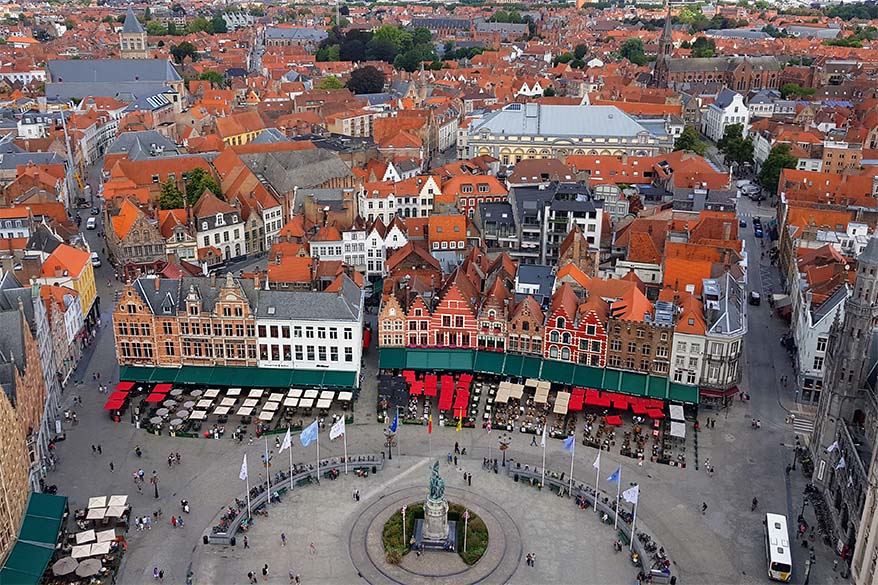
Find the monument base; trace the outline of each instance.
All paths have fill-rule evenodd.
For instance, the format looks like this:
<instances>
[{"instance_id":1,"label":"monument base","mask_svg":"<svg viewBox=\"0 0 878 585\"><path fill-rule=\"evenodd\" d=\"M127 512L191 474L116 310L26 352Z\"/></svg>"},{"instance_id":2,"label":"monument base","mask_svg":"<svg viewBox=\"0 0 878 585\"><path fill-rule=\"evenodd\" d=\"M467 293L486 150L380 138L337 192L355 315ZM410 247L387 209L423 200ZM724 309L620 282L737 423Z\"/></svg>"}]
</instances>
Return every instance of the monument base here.
<instances>
[{"instance_id":1,"label":"monument base","mask_svg":"<svg viewBox=\"0 0 878 585\"><path fill-rule=\"evenodd\" d=\"M453 552L458 551L457 542L456 521L448 521L448 536L444 539L431 539L424 536L425 521L422 519L416 519L415 524L414 536L415 540L415 548L419 550L433 550L440 551Z\"/></svg>"}]
</instances>

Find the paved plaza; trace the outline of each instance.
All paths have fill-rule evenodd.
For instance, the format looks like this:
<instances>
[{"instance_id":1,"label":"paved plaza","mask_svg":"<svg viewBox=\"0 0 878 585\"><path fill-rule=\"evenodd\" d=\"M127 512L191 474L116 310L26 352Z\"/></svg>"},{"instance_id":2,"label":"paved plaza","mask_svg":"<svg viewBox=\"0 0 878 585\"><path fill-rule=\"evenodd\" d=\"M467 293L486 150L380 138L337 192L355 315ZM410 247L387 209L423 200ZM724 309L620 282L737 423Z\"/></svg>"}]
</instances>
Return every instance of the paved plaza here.
<instances>
[{"instance_id":1,"label":"paved plaza","mask_svg":"<svg viewBox=\"0 0 878 585\"><path fill-rule=\"evenodd\" d=\"M287 582L287 572L292 566L305 582L359 583L345 541L359 510L386 493L412 486L422 486L426 497L428 455L442 459L458 440L470 455L459 464L473 473L472 493L501 505L515 519L524 551L537 553L537 566L529 570L521 560L510 580L516 583L633 583L634 572L624 554L612 555L612 535L590 515L578 512L572 501L525 488L504 477L481 470L480 462L490 451L497 457L497 433L487 435L483 430L436 428L429 442L425 427L401 426L400 453L378 475L364 479L349 477L292 492L265 522L261 517L249 534L252 548L204 546L200 540L220 509L245 493L238 474L244 452L249 456L251 478L258 478L262 444L239 445L231 440L188 439L149 435L126 420L114 424L101 408L106 396L99 394L92 374L101 373L101 383L112 385L119 380L109 322L114 289L106 286L113 273L106 265L96 270L104 324L64 393L66 407L79 395L84 405L76 408L80 424L66 428L67 440L58 444L59 465L46 479L70 499L70 510L83 507L91 495L129 494L134 515L147 515L161 507L165 520L146 532L132 531L118 584L152 583L152 567L163 568L166 582L183 584L190 570L195 583L246 583L246 573L268 562L274 582ZM766 581L761 519L765 511L781 512L794 520L800 511L805 480L798 470L787 477L783 469L793 459L794 427L784 421L790 410L808 416L794 404L792 391L779 389L778 377L792 374L789 358L777 342L784 327L763 307L751 307L743 390L751 395L751 402L737 401L726 411L701 410L701 419L717 417L716 427L699 433L698 467L680 469L603 453L600 486L608 490L607 477L621 463L623 489L636 480L642 486L637 525L656 537L670 554L681 583L762 583ZM355 423L347 427L350 454L381 452L384 426L375 422L377 350L366 353L365 383L355 410ZM810 583L843 582L831 569L832 557L828 547L818 544ZM541 448L530 446L530 437L515 434L507 456L523 464L540 465ZM595 450L577 446L574 476L584 483L593 484ZM139 468L158 471L160 499L156 500L147 484L139 495L130 477ZM559 441L549 440L547 467L569 472L570 459ZM188 498L192 509L182 528L171 528L169 514L182 514L179 501ZM799 546L794 547L794 582L802 583L805 555ZM321 457L341 456L342 445L321 436ZM442 471L450 488L462 488L461 473L443 462ZM294 440L293 455L296 462L314 461L314 449L305 450ZM167 453L180 452L183 464L168 469ZM760 288L760 270L750 270L752 288ZM354 487L366 496L358 505L350 497ZM717 471L710 477L702 466L708 457ZM279 532L285 531L291 543L282 549ZM750 429L751 418L761 418L761 430ZM92 444L102 444L103 455L92 455ZM750 513L752 497L759 497L759 510ZM314 540L318 553L309 557L307 545ZM134 446L143 448L143 458L134 457ZM758 247L748 234L748 247ZM274 461L287 461L284 453Z\"/></svg>"}]
</instances>

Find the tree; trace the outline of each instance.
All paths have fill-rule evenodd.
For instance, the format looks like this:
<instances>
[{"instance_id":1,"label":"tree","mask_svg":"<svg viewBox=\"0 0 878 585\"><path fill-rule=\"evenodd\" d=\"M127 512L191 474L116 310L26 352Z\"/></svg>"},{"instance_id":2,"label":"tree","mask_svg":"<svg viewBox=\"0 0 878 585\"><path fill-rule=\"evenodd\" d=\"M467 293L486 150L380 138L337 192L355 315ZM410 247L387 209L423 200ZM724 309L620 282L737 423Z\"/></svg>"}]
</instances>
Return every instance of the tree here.
<instances>
[{"instance_id":1,"label":"tree","mask_svg":"<svg viewBox=\"0 0 878 585\"><path fill-rule=\"evenodd\" d=\"M798 163L798 158L791 154L791 150L789 144L781 144L774 146L763 164L759 174L759 181L763 188L772 193L777 192L782 169L789 168L795 168Z\"/></svg>"},{"instance_id":2,"label":"tree","mask_svg":"<svg viewBox=\"0 0 878 585\"><path fill-rule=\"evenodd\" d=\"M316 59L318 62L329 61L340 61L340 45L336 44L318 49L316 55Z\"/></svg>"},{"instance_id":3,"label":"tree","mask_svg":"<svg viewBox=\"0 0 878 585\"><path fill-rule=\"evenodd\" d=\"M385 75L382 71L373 66L366 66L352 72L346 86L353 94L362 94L379 93L383 91L386 80Z\"/></svg>"},{"instance_id":4,"label":"tree","mask_svg":"<svg viewBox=\"0 0 878 585\"><path fill-rule=\"evenodd\" d=\"M412 34L412 39L413 45L427 44L432 42L432 34L428 28L415 28Z\"/></svg>"},{"instance_id":5,"label":"tree","mask_svg":"<svg viewBox=\"0 0 878 585\"><path fill-rule=\"evenodd\" d=\"M162 36L167 34L167 29L161 22L153 20L153 21L148 22L145 28L147 35L152 36Z\"/></svg>"},{"instance_id":6,"label":"tree","mask_svg":"<svg viewBox=\"0 0 878 585\"><path fill-rule=\"evenodd\" d=\"M195 204L207 188L219 198L223 198L220 185L205 169L198 167L188 173L186 181L186 202L191 206Z\"/></svg>"},{"instance_id":7,"label":"tree","mask_svg":"<svg viewBox=\"0 0 878 585\"><path fill-rule=\"evenodd\" d=\"M717 144L719 151L724 155L726 162L740 165L753 162L754 147L752 139L743 137L744 128L742 124L731 124L725 128L723 137Z\"/></svg>"},{"instance_id":8,"label":"tree","mask_svg":"<svg viewBox=\"0 0 878 585\"><path fill-rule=\"evenodd\" d=\"M393 43L389 41L374 38L367 43L366 57L370 60L378 60L392 63L394 60L398 52Z\"/></svg>"},{"instance_id":9,"label":"tree","mask_svg":"<svg viewBox=\"0 0 878 585\"><path fill-rule=\"evenodd\" d=\"M187 41L184 41L177 45L173 45L170 49L171 54L177 64L182 64L187 56L194 62L198 60L199 58L196 47L192 43Z\"/></svg>"},{"instance_id":10,"label":"tree","mask_svg":"<svg viewBox=\"0 0 878 585\"><path fill-rule=\"evenodd\" d=\"M574 58L577 59L582 60L588 51L588 46L584 44L578 44L574 49Z\"/></svg>"},{"instance_id":11,"label":"tree","mask_svg":"<svg viewBox=\"0 0 878 585\"><path fill-rule=\"evenodd\" d=\"M249 13L251 16L258 17L264 17L266 14L265 9L259 6L255 6L250 8Z\"/></svg>"},{"instance_id":12,"label":"tree","mask_svg":"<svg viewBox=\"0 0 878 585\"><path fill-rule=\"evenodd\" d=\"M158 200L160 209L178 209L184 206L183 196L174 182L169 178L166 182L162 184Z\"/></svg>"},{"instance_id":13,"label":"tree","mask_svg":"<svg viewBox=\"0 0 878 585\"><path fill-rule=\"evenodd\" d=\"M212 23L203 17L197 17L188 23L187 30L191 33L206 32L211 33L213 32L211 24Z\"/></svg>"},{"instance_id":14,"label":"tree","mask_svg":"<svg viewBox=\"0 0 878 585\"><path fill-rule=\"evenodd\" d=\"M328 76L321 79L314 88L321 90L334 90L341 89L345 86L339 79L338 77L332 76Z\"/></svg>"},{"instance_id":15,"label":"tree","mask_svg":"<svg viewBox=\"0 0 878 585\"><path fill-rule=\"evenodd\" d=\"M346 42L340 46L339 55L339 60L344 61L358 62L366 59L366 45L360 39L353 39L353 40Z\"/></svg>"},{"instance_id":16,"label":"tree","mask_svg":"<svg viewBox=\"0 0 878 585\"><path fill-rule=\"evenodd\" d=\"M716 45L714 40L704 37L698 37L691 45L692 57L701 58L715 56L716 50Z\"/></svg>"},{"instance_id":17,"label":"tree","mask_svg":"<svg viewBox=\"0 0 878 585\"><path fill-rule=\"evenodd\" d=\"M170 36L176 36L179 34L177 30L176 25L173 21L169 21L167 27L167 34Z\"/></svg>"},{"instance_id":18,"label":"tree","mask_svg":"<svg viewBox=\"0 0 878 585\"><path fill-rule=\"evenodd\" d=\"M574 59L574 60L570 62L570 67L574 69L584 69L586 65L586 63L581 59Z\"/></svg>"},{"instance_id":19,"label":"tree","mask_svg":"<svg viewBox=\"0 0 878 585\"><path fill-rule=\"evenodd\" d=\"M619 50L620 56L637 65L644 65L647 61L644 51L644 46L642 40L635 38L630 38L623 43Z\"/></svg>"},{"instance_id":20,"label":"tree","mask_svg":"<svg viewBox=\"0 0 878 585\"><path fill-rule=\"evenodd\" d=\"M227 24L220 13L216 13L210 21L211 27L213 33L223 34L228 32Z\"/></svg>"},{"instance_id":21,"label":"tree","mask_svg":"<svg viewBox=\"0 0 878 585\"><path fill-rule=\"evenodd\" d=\"M564 52L554 58L554 65L561 64L565 64L570 62L574 60L574 54L570 52Z\"/></svg>"},{"instance_id":22,"label":"tree","mask_svg":"<svg viewBox=\"0 0 878 585\"><path fill-rule=\"evenodd\" d=\"M643 210L645 207L641 198L640 194L632 194L627 196L629 204L629 214L636 216L639 212Z\"/></svg>"},{"instance_id":23,"label":"tree","mask_svg":"<svg viewBox=\"0 0 878 585\"><path fill-rule=\"evenodd\" d=\"M544 90L543 92L543 96L546 97L552 97L556 95L556 93L555 89L551 86L547 86Z\"/></svg>"},{"instance_id":24,"label":"tree","mask_svg":"<svg viewBox=\"0 0 878 585\"><path fill-rule=\"evenodd\" d=\"M707 144L700 139L700 135L697 129L693 126L686 126L680 136L675 141L674 150L687 150L695 152L696 154L703 155L707 149Z\"/></svg>"},{"instance_id":25,"label":"tree","mask_svg":"<svg viewBox=\"0 0 878 585\"><path fill-rule=\"evenodd\" d=\"M375 31L372 40L386 42L393 46L397 52L403 51L410 47L412 43L412 35L400 28L390 25L384 25Z\"/></svg>"},{"instance_id":26,"label":"tree","mask_svg":"<svg viewBox=\"0 0 878 585\"><path fill-rule=\"evenodd\" d=\"M781 86L780 90L781 96L785 99L791 98L796 99L798 98L809 97L815 94L815 89L813 88L799 86L798 84L792 83L788 83Z\"/></svg>"},{"instance_id":27,"label":"tree","mask_svg":"<svg viewBox=\"0 0 878 585\"><path fill-rule=\"evenodd\" d=\"M221 88L224 84L225 81L223 75L218 72L214 71L205 71L199 75L199 80L204 80L209 81L214 88Z\"/></svg>"},{"instance_id":28,"label":"tree","mask_svg":"<svg viewBox=\"0 0 878 585\"><path fill-rule=\"evenodd\" d=\"M151 12L150 8L147 6L144 12L143 19L146 22L148 22L152 19Z\"/></svg>"}]
</instances>

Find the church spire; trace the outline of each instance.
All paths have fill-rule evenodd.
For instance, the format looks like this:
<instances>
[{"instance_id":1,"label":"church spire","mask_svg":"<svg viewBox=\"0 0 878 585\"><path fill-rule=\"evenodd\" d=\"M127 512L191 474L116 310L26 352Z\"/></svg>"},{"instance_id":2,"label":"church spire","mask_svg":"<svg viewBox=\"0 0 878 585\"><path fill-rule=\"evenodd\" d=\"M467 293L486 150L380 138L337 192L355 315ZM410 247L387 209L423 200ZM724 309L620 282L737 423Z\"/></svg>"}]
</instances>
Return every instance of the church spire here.
<instances>
[{"instance_id":1,"label":"church spire","mask_svg":"<svg viewBox=\"0 0 878 585\"><path fill-rule=\"evenodd\" d=\"M659 42L659 54L660 58L670 58L673 49L672 26L672 20L670 4L666 3L667 8L665 21L662 33Z\"/></svg>"}]
</instances>

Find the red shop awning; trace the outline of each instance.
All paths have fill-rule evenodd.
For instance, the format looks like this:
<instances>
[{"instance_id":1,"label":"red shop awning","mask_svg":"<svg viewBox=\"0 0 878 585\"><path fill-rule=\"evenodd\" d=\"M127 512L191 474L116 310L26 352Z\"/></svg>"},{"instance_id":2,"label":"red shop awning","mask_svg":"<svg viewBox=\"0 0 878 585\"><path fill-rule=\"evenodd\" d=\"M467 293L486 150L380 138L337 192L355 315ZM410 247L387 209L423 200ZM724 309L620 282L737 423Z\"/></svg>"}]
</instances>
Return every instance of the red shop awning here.
<instances>
[{"instance_id":1,"label":"red shop awning","mask_svg":"<svg viewBox=\"0 0 878 585\"><path fill-rule=\"evenodd\" d=\"M608 425L615 426L619 426L623 425L621 417L617 415L611 415L606 417L606 421Z\"/></svg>"},{"instance_id":2,"label":"red shop awning","mask_svg":"<svg viewBox=\"0 0 878 585\"><path fill-rule=\"evenodd\" d=\"M105 404L103 408L105 410L117 410L121 409L124 405L124 400L108 400Z\"/></svg>"},{"instance_id":3,"label":"red shop awning","mask_svg":"<svg viewBox=\"0 0 878 585\"><path fill-rule=\"evenodd\" d=\"M166 383L160 383L162 384L157 384L153 390L153 392L158 393L165 393L169 392L172 388L172 384Z\"/></svg>"},{"instance_id":4,"label":"red shop awning","mask_svg":"<svg viewBox=\"0 0 878 585\"><path fill-rule=\"evenodd\" d=\"M127 399L129 393L123 392L117 392L119 391L111 393L108 397L108 401L123 401Z\"/></svg>"},{"instance_id":5,"label":"red shop awning","mask_svg":"<svg viewBox=\"0 0 878 585\"><path fill-rule=\"evenodd\" d=\"M652 419L662 419L666 416L664 414L661 410L655 409L650 409L647 411L647 415Z\"/></svg>"},{"instance_id":6,"label":"red shop awning","mask_svg":"<svg viewBox=\"0 0 878 585\"><path fill-rule=\"evenodd\" d=\"M161 402L165 399L165 395L161 393L152 393L144 400L148 403L157 403Z\"/></svg>"},{"instance_id":7,"label":"red shop awning","mask_svg":"<svg viewBox=\"0 0 878 585\"><path fill-rule=\"evenodd\" d=\"M121 391L127 391L131 390L134 386L134 382L125 381L119 383L115 386L114 390Z\"/></svg>"}]
</instances>

